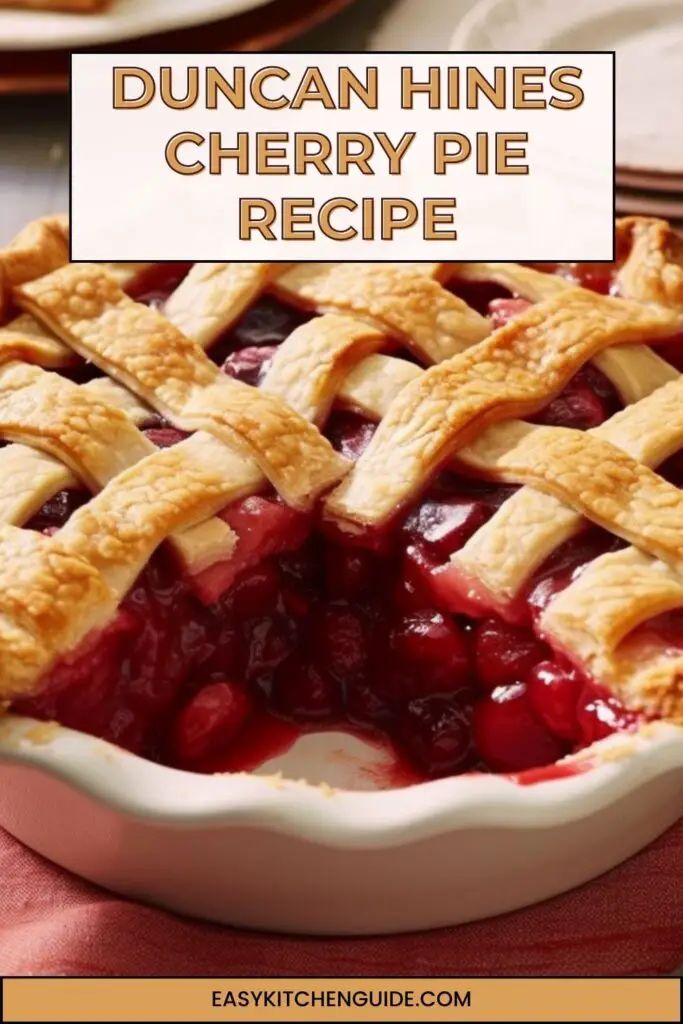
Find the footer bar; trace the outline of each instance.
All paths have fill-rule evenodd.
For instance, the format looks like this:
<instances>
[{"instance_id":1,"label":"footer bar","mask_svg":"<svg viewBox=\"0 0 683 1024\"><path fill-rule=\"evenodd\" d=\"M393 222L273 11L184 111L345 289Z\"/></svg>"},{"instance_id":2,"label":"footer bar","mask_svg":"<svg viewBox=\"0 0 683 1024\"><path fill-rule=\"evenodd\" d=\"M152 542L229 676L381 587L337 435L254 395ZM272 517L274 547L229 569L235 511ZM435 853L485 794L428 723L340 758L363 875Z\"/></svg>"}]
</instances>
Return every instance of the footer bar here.
<instances>
[{"instance_id":1,"label":"footer bar","mask_svg":"<svg viewBox=\"0 0 683 1024\"><path fill-rule=\"evenodd\" d=\"M9 978L3 980L2 1020L7 1022L98 1021L135 1022L160 1021L302 1022L485 1021L491 1022L540 1021L681 1022L681 982L677 979L514 979L442 978L309 978L147 979Z\"/></svg>"}]
</instances>

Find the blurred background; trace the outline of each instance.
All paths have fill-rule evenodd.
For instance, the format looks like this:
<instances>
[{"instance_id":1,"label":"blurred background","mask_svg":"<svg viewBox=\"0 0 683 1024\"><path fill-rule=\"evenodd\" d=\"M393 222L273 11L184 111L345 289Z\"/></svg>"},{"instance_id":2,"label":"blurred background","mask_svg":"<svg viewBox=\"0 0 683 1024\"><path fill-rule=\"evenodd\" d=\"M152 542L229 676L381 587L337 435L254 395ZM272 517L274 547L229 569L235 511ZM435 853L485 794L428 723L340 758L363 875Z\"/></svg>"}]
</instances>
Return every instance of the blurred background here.
<instances>
[{"instance_id":1,"label":"blurred background","mask_svg":"<svg viewBox=\"0 0 683 1024\"><path fill-rule=\"evenodd\" d=\"M319 54L328 51L379 50L617 50L616 212L661 216L683 225L683 137L680 98L683 94L683 1L675 0L574 0L570 5L551 0L250 0L100 0L101 9L91 14L21 9L22 0L0 0L0 228L7 239L31 218L68 206L69 51L75 49L224 51L293 50ZM45 0L55 5L68 5L75 0Z\"/></svg>"}]
</instances>

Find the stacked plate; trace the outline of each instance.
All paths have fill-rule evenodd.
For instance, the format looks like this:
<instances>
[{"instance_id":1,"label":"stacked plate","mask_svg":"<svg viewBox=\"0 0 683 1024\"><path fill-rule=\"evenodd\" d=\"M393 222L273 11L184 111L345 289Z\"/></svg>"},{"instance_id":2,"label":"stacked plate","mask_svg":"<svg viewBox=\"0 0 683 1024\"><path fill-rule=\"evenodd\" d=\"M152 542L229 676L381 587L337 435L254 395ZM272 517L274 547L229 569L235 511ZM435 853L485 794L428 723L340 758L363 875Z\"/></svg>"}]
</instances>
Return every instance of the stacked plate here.
<instances>
[{"instance_id":1,"label":"stacked plate","mask_svg":"<svg viewBox=\"0 0 683 1024\"><path fill-rule=\"evenodd\" d=\"M573 0L569 5L552 0L480 0L462 17L451 41L452 50L565 51L615 50L616 56L616 207L618 212L660 216L683 225L683 134L680 130L683 87L683 5L679 0L599 0Z\"/></svg>"},{"instance_id":2,"label":"stacked plate","mask_svg":"<svg viewBox=\"0 0 683 1024\"><path fill-rule=\"evenodd\" d=\"M618 213L630 213L661 217L676 223L678 227L683 228L683 166L679 173L658 171L648 168L637 168L622 166L616 166L616 209Z\"/></svg>"}]
</instances>

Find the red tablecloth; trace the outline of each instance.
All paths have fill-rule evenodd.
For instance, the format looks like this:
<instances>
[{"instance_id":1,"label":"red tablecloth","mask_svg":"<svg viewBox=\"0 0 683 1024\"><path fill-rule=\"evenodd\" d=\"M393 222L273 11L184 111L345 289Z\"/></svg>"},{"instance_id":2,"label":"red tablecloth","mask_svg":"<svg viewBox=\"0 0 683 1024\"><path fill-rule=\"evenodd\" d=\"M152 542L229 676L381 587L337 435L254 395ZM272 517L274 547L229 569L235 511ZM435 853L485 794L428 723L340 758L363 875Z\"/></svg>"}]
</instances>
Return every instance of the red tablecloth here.
<instances>
[{"instance_id":1,"label":"red tablecloth","mask_svg":"<svg viewBox=\"0 0 683 1024\"><path fill-rule=\"evenodd\" d=\"M264 976L275 975L544 975L659 974L672 972L683 960L683 822L638 856L595 882L538 906L487 921L434 932L355 939L299 938L235 930L188 920L117 897L67 874L28 850L0 830L0 973L7 975L172 975Z\"/></svg>"}]
</instances>

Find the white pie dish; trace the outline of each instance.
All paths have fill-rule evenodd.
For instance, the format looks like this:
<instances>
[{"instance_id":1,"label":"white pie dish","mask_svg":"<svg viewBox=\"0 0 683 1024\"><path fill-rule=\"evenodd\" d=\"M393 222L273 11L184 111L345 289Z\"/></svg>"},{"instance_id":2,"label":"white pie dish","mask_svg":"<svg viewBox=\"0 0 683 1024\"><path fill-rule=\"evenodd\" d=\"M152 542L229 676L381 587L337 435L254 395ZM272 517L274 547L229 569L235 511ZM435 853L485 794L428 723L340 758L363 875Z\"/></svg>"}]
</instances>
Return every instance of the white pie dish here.
<instances>
[{"instance_id":1,"label":"white pie dish","mask_svg":"<svg viewBox=\"0 0 683 1024\"><path fill-rule=\"evenodd\" d=\"M66 728L8 714L0 726L0 823L27 845L75 873L115 891L178 911L229 924L309 934L353 934L389 932L454 924L508 911L550 897L599 875L645 847L683 814L683 729L660 723L634 737L618 735L592 748L598 763L584 772L526 786L496 775L461 776L383 792L351 792L273 777L241 774L204 776L158 766L104 742Z\"/></svg>"}]
</instances>

